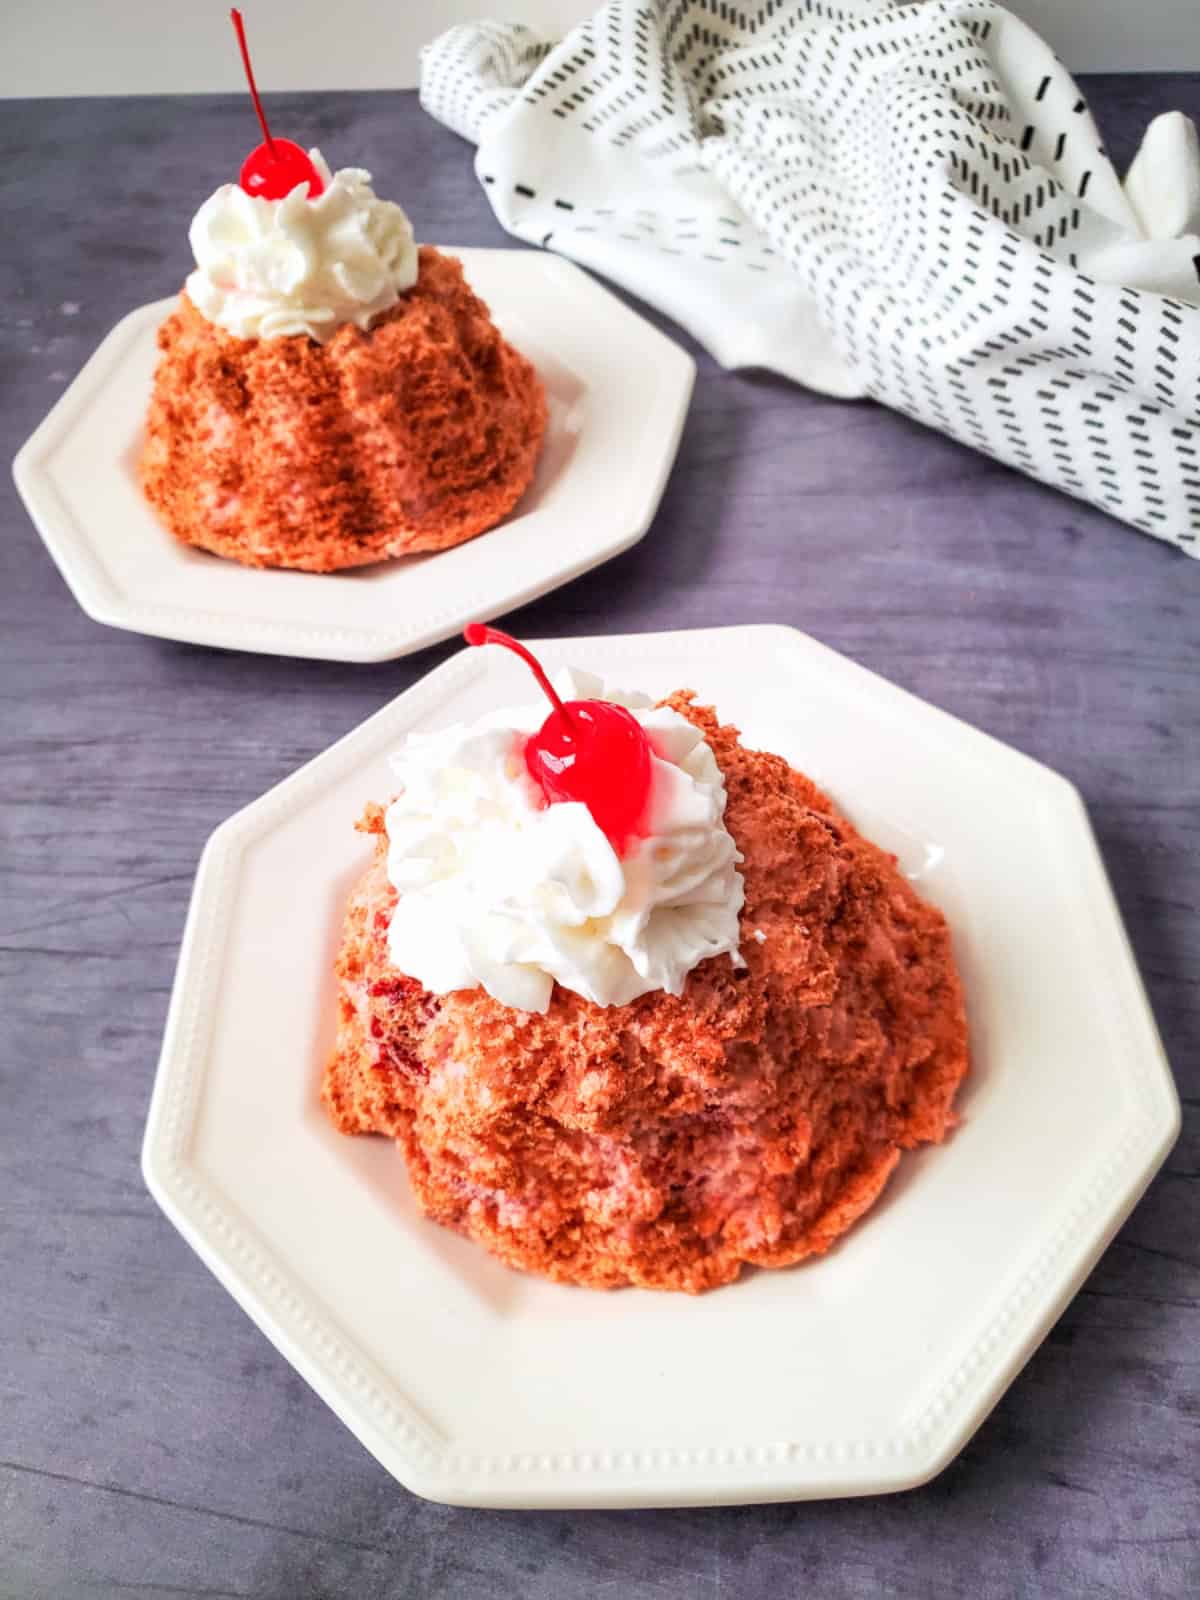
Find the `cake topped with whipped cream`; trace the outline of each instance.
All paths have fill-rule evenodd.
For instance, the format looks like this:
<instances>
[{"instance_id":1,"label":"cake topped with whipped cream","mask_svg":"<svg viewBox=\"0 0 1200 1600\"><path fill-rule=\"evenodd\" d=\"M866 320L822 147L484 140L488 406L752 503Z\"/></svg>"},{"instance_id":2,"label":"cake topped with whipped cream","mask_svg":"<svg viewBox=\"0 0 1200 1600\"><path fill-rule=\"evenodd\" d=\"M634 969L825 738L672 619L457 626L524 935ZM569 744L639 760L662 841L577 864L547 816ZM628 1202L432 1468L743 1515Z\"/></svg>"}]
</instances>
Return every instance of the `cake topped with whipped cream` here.
<instances>
[{"instance_id":1,"label":"cake topped with whipped cream","mask_svg":"<svg viewBox=\"0 0 1200 1600\"><path fill-rule=\"evenodd\" d=\"M303 335L324 344L347 322L364 331L418 281L418 252L410 220L399 205L375 196L368 171L350 166L332 174L320 151L314 148L307 155L322 184L314 199L304 178L281 199L263 198L234 183L223 184L200 207L188 231L196 266L184 285L190 300L206 319L242 340Z\"/></svg>"},{"instance_id":2,"label":"cake topped with whipped cream","mask_svg":"<svg viewBox=\"0 0 1200 1600\"><path fill-rule=\"evenodd\" d=\"M403 207L374 193L370 172L351 165L332 172L321 153L272 134L254 82L240 16L232 15L264 140L241 163L238 183L224 182L197 210L188 233L195 265L157 338L160 350L140 464L142 488L169 532L181 542L248 565L328 573L413 553L441 551L485 533L513 511L533 479L548 420L544 388L531 363L504 339L455 258L417 241Z\"/></svg>"},{"instance_id":3,"label":"cake topped with whipped cream","mask_svg":"<svg viewBox=\"0 0 1200 1600\"><path fill-rule=\"evenodd\" d=\"M337 963L338 1033L322 1094L335 1125L345 1133L383 1133L399 1143L420 1208L520 1269L596 1288L630 1284L695 1292L735 1280L746 1263L778 1268L824 1252L875 1202L905 1149L944 1138L956 1121L952 1101L969 1062L962 992L943 916L918 896L890 856L862 838L819 789L779 757L749 749L687 690L655 703L574 671L551 682L536 668L553 706L523 705L408 739L391 764L400 793L367 809L360 826L374 841L374 857L349 898ZM524 649L493 629L471 629L472 640Z\"/></svg>"}]
</instances>

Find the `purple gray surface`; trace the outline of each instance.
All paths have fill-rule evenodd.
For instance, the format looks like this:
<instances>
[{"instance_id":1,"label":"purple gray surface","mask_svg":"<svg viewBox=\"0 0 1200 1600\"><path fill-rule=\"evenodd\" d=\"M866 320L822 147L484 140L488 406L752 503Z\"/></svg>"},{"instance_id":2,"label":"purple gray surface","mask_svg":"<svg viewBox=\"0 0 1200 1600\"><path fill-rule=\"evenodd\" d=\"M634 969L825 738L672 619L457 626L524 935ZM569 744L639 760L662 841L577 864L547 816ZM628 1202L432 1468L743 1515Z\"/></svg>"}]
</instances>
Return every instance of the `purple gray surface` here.
<instances>
[{"instance_id":1,"label":"purple gray surface","mask_svg":"<svg viewBox=\"0 0 1200 1600\"><path fill-rule=\"evenodd\" d=\"M651 534L628 554L510 618L526 637L777 620L792 624L1068 775L1088 803L1184 1101L1184 1134L1165 1168L1056 1328L958 1461L927 1487L902 1496L794 1506L629 1513L483 1513L427 1505L393 1482L267 1343L159 1214L138 1174L140 1140L192 874L210 829L416 680L453 645L373 668L226 654L105 630L79 613L6 480L0 487L0 695L4 752L0 976L0 1600L166 1600L170 1597L572 1600L605 1592L625 1600L742 1597L1181 1596L1200 1593L1200 931L1200 564L873 405L833 403L763 376L725 374L704 357L675 472ZM0 428L10 458L110 326L131 307L173 292L186 273L189 216L256 138L243 100L218 98L0 103L5 229L0 249ZM472 176L470 148L422 115L412 94L314 94L273 100L276 130L375 173L380 192L404 201L423 239L461 245L507 244ZM1150 115L1167 108L1200 112L1200 75L1093 79L1087 87L1120 167Z\"/></svg>"}]
</instances>

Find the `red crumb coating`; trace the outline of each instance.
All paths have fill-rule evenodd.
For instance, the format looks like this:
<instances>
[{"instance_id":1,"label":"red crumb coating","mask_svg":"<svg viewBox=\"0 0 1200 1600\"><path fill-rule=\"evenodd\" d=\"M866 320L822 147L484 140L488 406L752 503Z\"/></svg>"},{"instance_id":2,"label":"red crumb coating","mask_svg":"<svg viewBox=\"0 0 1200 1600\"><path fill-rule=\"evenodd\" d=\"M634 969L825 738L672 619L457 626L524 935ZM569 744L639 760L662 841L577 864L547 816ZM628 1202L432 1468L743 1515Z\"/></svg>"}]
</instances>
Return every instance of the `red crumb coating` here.
<instances>
[{"instance_id":1,"label":"red crumb coating","mask_svg":"<svg viewBox=\"0 0 1200 1600\"><path fill-rule=\"evenodd\" d=\"M889 856L860 836L812 783L775 756L742 748L733 729L681 692L666 701L703 731L726 778L728 828L745 856L741 970L723 955L697 966L678 999L660 992L605 1009L556 986L545 1016L509 1009L480 989L436 997L389 965L385 937L395 893L386 879L383 811L373 806L359 826L376 835L375 859L352 895L337 963L340 1031L324 1084L324 1102L341 1131L390 1134L403 1149L416 1197L429 1216L470 1236L511 1265L559 1280L600 1287L628 1284L698 1292L736 1279L744 1262L777 1268L823 1252L874 1203L905 1148L942 1140L955 1121L951 1102L969 1064L963 997L943 916L920 899Z\"/></svg>"},{"instance_id":2,"label":"red crumb coating","mask_svg":"<svg viewBox=\"0 0 1200 1600\"><path fill-rule=\"evenodd\" d=\"M325 346L305 336L241 340L204 319L185 293L158 333L160 354L147 421L140 476L147 497L177 539L252 566L279 566L326 572L458 544L494 526L512 509L531 481L548 419L543 388L531 364L504 340L467 284L460 263L422 246L418 282L366 332L345 324Z\"/></svg>"}]
</instances>

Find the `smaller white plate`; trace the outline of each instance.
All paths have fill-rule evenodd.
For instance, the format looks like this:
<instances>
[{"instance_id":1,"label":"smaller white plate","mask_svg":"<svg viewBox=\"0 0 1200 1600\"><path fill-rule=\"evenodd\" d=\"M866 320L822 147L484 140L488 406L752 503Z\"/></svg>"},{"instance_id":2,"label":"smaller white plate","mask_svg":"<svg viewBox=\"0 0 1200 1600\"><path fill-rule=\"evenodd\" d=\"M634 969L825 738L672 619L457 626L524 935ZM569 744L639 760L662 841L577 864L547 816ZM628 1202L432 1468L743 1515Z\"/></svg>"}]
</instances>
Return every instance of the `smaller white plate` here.
<instances>
[{"instance_id":1,"label":"smaller white plate","mask_svg":"<svg viewBox=\"0 0 1200 1600\"><path fill-rule=\"evenodd\" d=\"M688 685L741 727L746 744L774 750L813 775L948 916L966 989L974 1060L957 1105L965 1120L943 1147L907 1155L877 1207L825 1257L790 1270L754 1273L706 1296L574 1289L521 1274L420 1215L391 1142L337 1134L318 1101L337 1016L332 970L348 893L371 853L352 826L366 802L388 794L387 755L413 730L430 730L528 696L527 673L502 651L463 651L215 831L199 868L147 1127L142 1168L155 1199L234 1297L376 1457L415 1493L457 1504L501 1507L688 1505L874 1493L923 1483L959 1451L1062 1311L1170 1148L1179 1129L1179 1104L1078 793L1059 776L787 628L740 628L536 644L549 669L572 663L657 695Z\"/></svg>"},{"instance_id":2,"label":"smaller white plate","mask_svg":"<svg viewBox=\"0 0 1200 1600\"><path fill-rule=\"evenodd\" d=\"M685 352L577 267L555 256L533 251L453 250L505 336L534 363L546 387L551 420L534 484L499 528L454 549L330 575L249 569L179 543L164 528L140 491L136 469L156 358L156 331L175 301L166 299L131 312L114 328L15 459L14 477L34 523L80 606L98 622L159 637L246 651L361 662L396 658L448 638L470 621L490 619L528 602L631 547L645 533L657 508L677 449L694 379L694 363Z\"/></svg>"}]
</instances>

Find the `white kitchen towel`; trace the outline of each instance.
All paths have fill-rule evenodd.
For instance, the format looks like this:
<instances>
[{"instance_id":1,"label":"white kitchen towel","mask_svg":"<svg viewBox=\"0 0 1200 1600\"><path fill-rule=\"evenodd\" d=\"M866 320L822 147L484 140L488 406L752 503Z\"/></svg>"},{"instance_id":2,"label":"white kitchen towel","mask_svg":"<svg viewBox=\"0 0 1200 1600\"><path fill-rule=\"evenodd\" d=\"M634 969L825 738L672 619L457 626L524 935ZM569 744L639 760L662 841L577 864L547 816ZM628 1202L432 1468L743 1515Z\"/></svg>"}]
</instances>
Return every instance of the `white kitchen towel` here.
<instances>
[{"instance_id":1,"label":"white kitchen towel","mask_svg":"<svg viewBox=\"0 0 1200 1600\"><path fill-rule=\"evenodd\" d=\"M1154 122L1123 188L1077 85L1038 35L991 0L654 0L612 0L557 44L518 24L464 24L439 37L423 54L420 98L430 113L478 145L476 170L504 227L608 276L681 322L726 366L766 366L832 396L870 396L1196 555L1200 549L1200 171L1195 127L1179 113Z\"/></svg>"}]
</instances>

